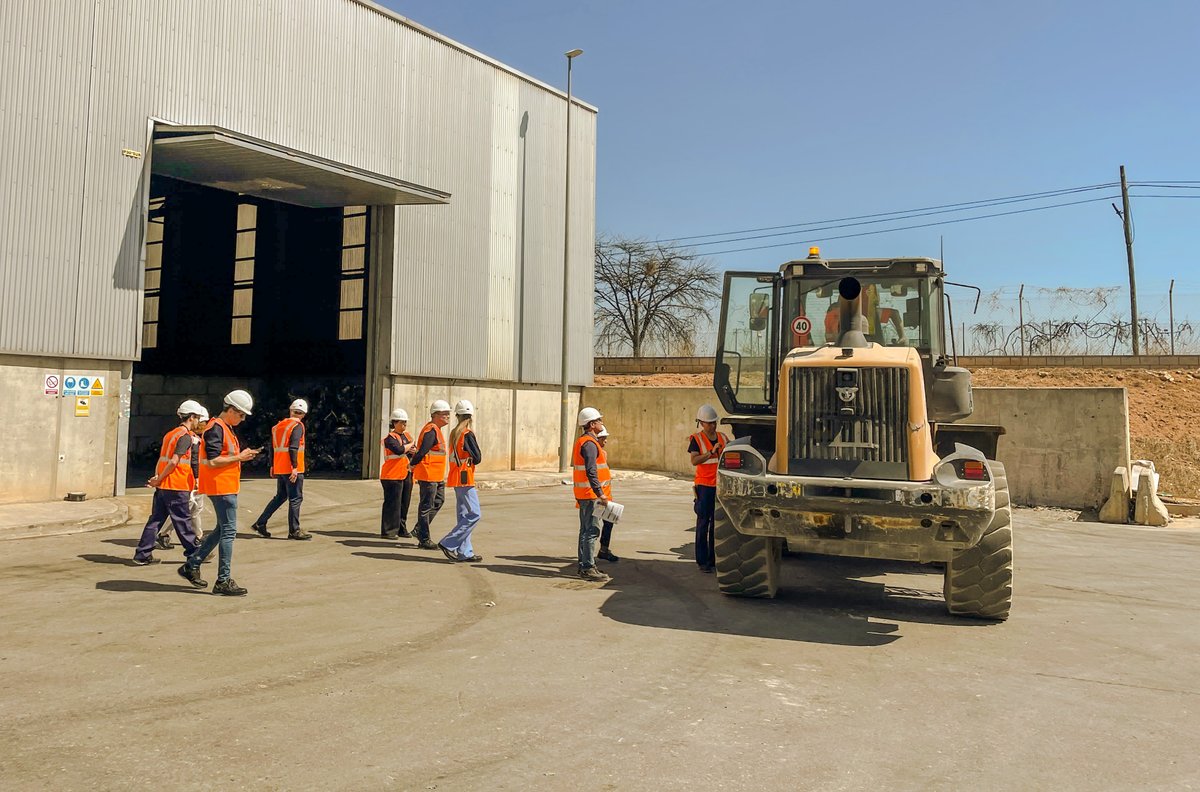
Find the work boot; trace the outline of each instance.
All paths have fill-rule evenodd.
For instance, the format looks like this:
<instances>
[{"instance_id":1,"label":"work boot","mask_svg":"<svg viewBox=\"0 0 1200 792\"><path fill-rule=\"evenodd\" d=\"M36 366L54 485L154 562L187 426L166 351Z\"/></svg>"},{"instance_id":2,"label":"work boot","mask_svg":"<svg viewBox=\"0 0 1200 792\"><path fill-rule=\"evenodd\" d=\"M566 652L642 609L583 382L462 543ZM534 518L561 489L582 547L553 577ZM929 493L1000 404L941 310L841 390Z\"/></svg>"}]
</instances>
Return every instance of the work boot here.
<instances>
[{"instance_id":1,"label":"work boot","mask_svg":"<svg viewBox=\"0 0 1200 792\"><path fill-rule=\"evenodd\" d=\"M172 549L174 545L168 534L160 534L156 536L155 547L158 549L167 550Z\"/></svg>"},{"instance_id":2,"label":"work boot","mask_svg":"<svg viewBox=\"0 0 1200 792\"><path fill-rule=\"evenodd\" d=\"M312 535L301 530L294 532L290 532L288 536L288 540L295 540L302 541L311 540Z\"/></svg>"},{"instance_id":3,"label":"work boot","mask_svg":"<svg viewBox=\"0 0 1200 792\"><path fill-rule=\"evenodd\" d=\"M189 582L193 587L202 589L207 587L207 582L202 579L198 568L193 568L187 564L183 564L177 569L177 573L183 578Z\"/></svg>"},{"instance_id":4,"label":"work boot","mask_svg":"<svg viewBox=\"0 0 1200 792\"><path fill-rule=\"evenodd\" d=\"M619 561L619 557L615 556L608 547L601 547L596 558L610 562L615 562Z\"/></svg>"},{"instance_id":5,"label":"work boot","mask_svg":"<svg viewBox=\"0 0 1200 792\"><path fill-rule=\"evenodd\" d=\"M429 550L433 550L440 549L438 545L427 539L420 539L417 545L417 549Z\"/></svg>"},{"instance_id":6,"label":"work boot","mask_svg":"<svg viewBox=\"0 0 1200 792\"><path fill-rule=\"evenodd\" d=\"M610 576L593 567L580 568L579 575L580 578L587 581L604 582L611 580Z\"/></svg>"},{"instance_id":7,"label":"work boot","mask_svg":"<svg viewBox=\"0 0 1200 792\"><path fill-rule=\"evenodd\" d=\"M436 545L450 561L455 562L463 561L464 559L454 552L439 542Z\"/></svg>"},{"instance_id":8,"label":"work boot","mask_svg":"<svg viewBox=\"0 0 1200 792\"><path fill-rule=\"evenodd\" d=\"M251 526L252 530L263 538L271 538L271 534L267 529L266 525L256 523Z\"/></svg>"},{"instance_id":9,"label":"work boot","mask_svg":"<svg viewBox=\"0 0 1200 792\"><path fill-rule=\"evenodd\" d=\"M139 558L135 556L132 560L134 565L143 566L160 563L161 560L151 555L144 558Z\"/></svg>"},{"instance_id":10,"label":"work boot","mask_svg":"<svg viewBox=\"0 0 1200 792\"><path fill-rule=\"evenodd\" d=\"M238 586L232 578L224 580L218 580L213 588L212 593L217 595L232 596L242 596L248 593L247 589Z\"/></svg>"},{"instance_id":11,"label":"work boot","mask_svg":"<svg viewBox=\"0 0 1200 792\"><path fill-rule=\"evenodd\" d=\"M413 538L413 534L405 528L401 528L398 533L398 538Z\"/></svg>"},{"instance_id":12,"label":"work boot","mask_svg":"<svg viewBox=\"0 0 1200 792\"><path fill-rule=\"evenodd\" d=\"M382 533L381 536L382 539L392 540L396 540L399 538L399 534L394 534Z\"/></svg>"}]
</instances>

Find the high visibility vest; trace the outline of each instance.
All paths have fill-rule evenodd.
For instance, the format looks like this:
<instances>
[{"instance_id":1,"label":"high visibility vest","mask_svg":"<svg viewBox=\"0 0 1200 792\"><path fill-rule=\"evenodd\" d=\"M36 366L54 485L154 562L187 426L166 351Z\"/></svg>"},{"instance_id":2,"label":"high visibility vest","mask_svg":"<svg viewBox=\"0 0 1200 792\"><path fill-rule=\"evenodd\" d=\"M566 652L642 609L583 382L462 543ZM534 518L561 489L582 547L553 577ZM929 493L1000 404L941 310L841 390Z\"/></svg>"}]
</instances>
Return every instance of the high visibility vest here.
<instances>
[{"instance_id":1,"label":"high visibility vest","mask_svg":"<svg viewBox=\"0 0 1200 792\"><path fill-rule=\"evenodd\" d=\"M728 441L723 434L717 432L717 439L715 443L709 440L703 432L699 432L691 436L701 452L707 452L717 448L717 453L709 459L695 466L694 484L704 486L715 487L717 483L717 468L719 461L719 455Z\"/></svg>"},{"instance_id":2,"label":"high visibility vest","mask_svg":"<svg viewBox=\"0 0 1200 792\"><path fill-rule=\"evenodd\" d=\"M224 495L237 494L240 489L240 476L241 462L236 462L219 467L214 466L207 456L206 446L202 439L200 446L199 492L206 495ZM224 434L224 444L220 456L234 456L240 453L240 444L228 425L219 418L213 418L208 425L209 428L214 424L221 426Z\"/></svg>"},{"instance_id":3,"label":"high visibility vest","mask_svg":"<svg viewBox=\"0 0 1200 792\"><path fill-rule=\"evenodd\" d=\"M407 478L410 472L409 456L405 454L395 454L386 447L386 436L381 442L383 446L383 461L380 476L380 480L403 480ZM403 445L411 443L411 438L406 431L399 434L390 431L388 436L393 437Z\"/></svg>"},{"instance_id":4,"label":"high visibility vest","mask_svg":"<svg viewBox=\"0 0 1200 792\"><path fill-rule=\"evenodd\" d=\"M179 464L164 478L160 479L157 489L176 491L192 491L195 487L195 477L190 463L193 453L192 434L185 426L178 426L170 431L164 436L159 458L156 466L155 475L161 477L175 451L179 441L182 437L187 436L189 440L188 450L180 456Z\"/></svg>"},{"instance_id":5,"label":"high visibility vest","mask_svg":"<svg viewBox=\"0 0 1200 792\"><path fill-rule=\"evenodd\" d=\"M433 432L435 436L435 443L418 464L414 465L414 477L416 481L441 482L445 480L447 475L447 453L445 439L440 427L429 421L422 429L418 437L418 442L423 445L425 435L429 432Z\"/></svg>"},{"instance_id":6,"label":"high visibility vest","mask_svg":"<svg viewBox=\"0 0 1200 792\"><path fill-rule=\"evenodd\" d=\"M289 440L293 427L297 425L301 426L301 433L295 470L302 475L305 471L305 446L306 432L302 422L297 419L289 417L282 420L272 428L272 445L273 449L272 466L272 475L288 475L293 471L289 448Z\"/></svg>"},{"instance_id":7,"label":"high visibility vest","mask_svg":"<svg viewBox=\"0 0 1200 792\"><path fill-rule=\"evenodd\" d=\"M572 457L573 461L573 484L574 496L577 501L586 500L593 500L597 497L591 486L586 471L586 465L582 453L583 446L587 443L592 443L596 446L598 453L596 463L598 479L606 500L610 491L611 474L607 461L606 450L602 448L593 435L584 433L576 441Z\"/></svg>"},{"instance_id":8,"label":"high visibility vest","mask_svg":"<svg viewBox=\"0 0 1200 792\"><path fill-rule=\"evenodd\" d=\"M468 429L459 436L450 459L449 478L449 484L453 487L475 487L474 475L475 471L475 465L466 449L465 442L468 435L474 432Z\"/></svg>"}]
</instances>

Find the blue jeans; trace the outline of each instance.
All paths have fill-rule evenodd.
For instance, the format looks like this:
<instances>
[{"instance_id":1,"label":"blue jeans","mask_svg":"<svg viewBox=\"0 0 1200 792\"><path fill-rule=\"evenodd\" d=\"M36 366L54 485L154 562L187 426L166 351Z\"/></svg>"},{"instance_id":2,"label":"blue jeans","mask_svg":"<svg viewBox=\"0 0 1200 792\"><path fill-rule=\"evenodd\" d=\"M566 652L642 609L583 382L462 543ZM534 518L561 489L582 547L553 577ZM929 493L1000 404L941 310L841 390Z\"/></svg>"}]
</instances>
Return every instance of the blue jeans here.
<instances>
[{"instance_id":1,"label":"blue jeans","mask_svg":"<svg viewBox=\"0 0 1200 792\"><path fill-rule=\"evenodd\" d=\"M481 517L477 488L472 487L455 487L457 521L454 527L440 542L444 547L464 558L471 558L474 554L471 538L474 529Z\"/></svg>"},{"instance_id":2,"label":"blue jeans","mask_svg":"<svg viewBox=\"0 0 1200 792\"><path fill-rule=\"evenodd\" d=\"M216 528L207 534L195 552L188 556L187 565L192 569L198 569L203 560L219 545L218 582L230 579L233 547L236 531L237 494L230 495L209 495L208 498L214 509L216 517Z\"/></svg>"},{"instance_id":3,"label":"blue jeans","mask_svg":"<svg viewBox=\"0 0 1200 792\"><path fill-rule=\"evenodd\" d=\"M303 492L304 474L298 474L295 483L291 482L289 475L276 475L277 491L275 496L265 507L255 524L265 528L269 520L281 506L284 502L288 502L288 526L289 534L300 533L300 512L303 499Z\"/></svg>"},{"instance_id":4,"label":"blue jeans","mask_svg":"<svg viewBox=\"0 0 1200 792\"><path fill-rule=\"evenodd\" d=\"M596 505L596 500L592 499L578 500L580 525L578 543L578 558L580 570L584 570L595 566L597 545L601 532L602 525Z\"/></svg>"}]
</instances>

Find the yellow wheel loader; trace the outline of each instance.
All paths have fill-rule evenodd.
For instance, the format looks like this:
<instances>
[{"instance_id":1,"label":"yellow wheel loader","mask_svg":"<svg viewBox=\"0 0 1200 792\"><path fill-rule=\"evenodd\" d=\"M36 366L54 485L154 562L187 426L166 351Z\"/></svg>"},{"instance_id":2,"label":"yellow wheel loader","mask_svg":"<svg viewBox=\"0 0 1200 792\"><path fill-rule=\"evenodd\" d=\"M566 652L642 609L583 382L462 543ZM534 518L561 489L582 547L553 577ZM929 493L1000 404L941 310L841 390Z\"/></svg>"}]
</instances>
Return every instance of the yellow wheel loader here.
<instances>
[{"instance_id":1,"label":"yellow wheel loader","mask_svg":"<svg viewBox=\"0 0 1200 792\"><path fill-rule=\"evenodd\" d=\"M733 596L774 597L778 588L783 549L798 553L945 563L944 596L950 613L993 620L1008 618L1012 593L1012 526L1006 474L995 453L1003 427L964 423L974 410L969 371L954 365L953 342L947 351L945 314L950 308L941 261L926 258L827 260L814 248L807 259L785 263L777 273L730 272L725 275L714 382L735 438L720 456L714 543L720 591Z\"/></svg>"}]
</instances>

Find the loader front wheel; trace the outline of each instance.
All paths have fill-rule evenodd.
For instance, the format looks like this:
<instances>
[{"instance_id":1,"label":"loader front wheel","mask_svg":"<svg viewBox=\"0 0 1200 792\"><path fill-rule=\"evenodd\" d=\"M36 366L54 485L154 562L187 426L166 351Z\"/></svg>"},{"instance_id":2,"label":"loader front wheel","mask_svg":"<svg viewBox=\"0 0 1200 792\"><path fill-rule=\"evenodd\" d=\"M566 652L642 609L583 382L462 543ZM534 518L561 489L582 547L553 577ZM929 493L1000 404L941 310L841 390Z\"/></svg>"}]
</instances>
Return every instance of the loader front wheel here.
<instances>
[{"instance_id":1,"label":"loader front wheel","mask_svg":"<svg viewBox=\"0 0 1200 792\"><path fill-rule=\"evenodd\" d=\"M947 608L951 614L999 621L1007 619L1011 608L1013 576L1013 538L1011 522L1011 508L1006 473L1001 463L991 462L996 492L996 511L978 544L960 552L945 566L944 593Z\"/></svg>"},{"instance_id":2,"label":"loader front wheel","mask_svg":"<svg viewBox=\"0 0 1200 792\"><path fill-rule=\"evenodd\" d=\"M720 591L727 595L743 597L773 598L776 594L779 581L783 539L775 537L746 536L737 531L718 499L715 512L714 535L716 574Z\"/></svg>"}]
</instances>

